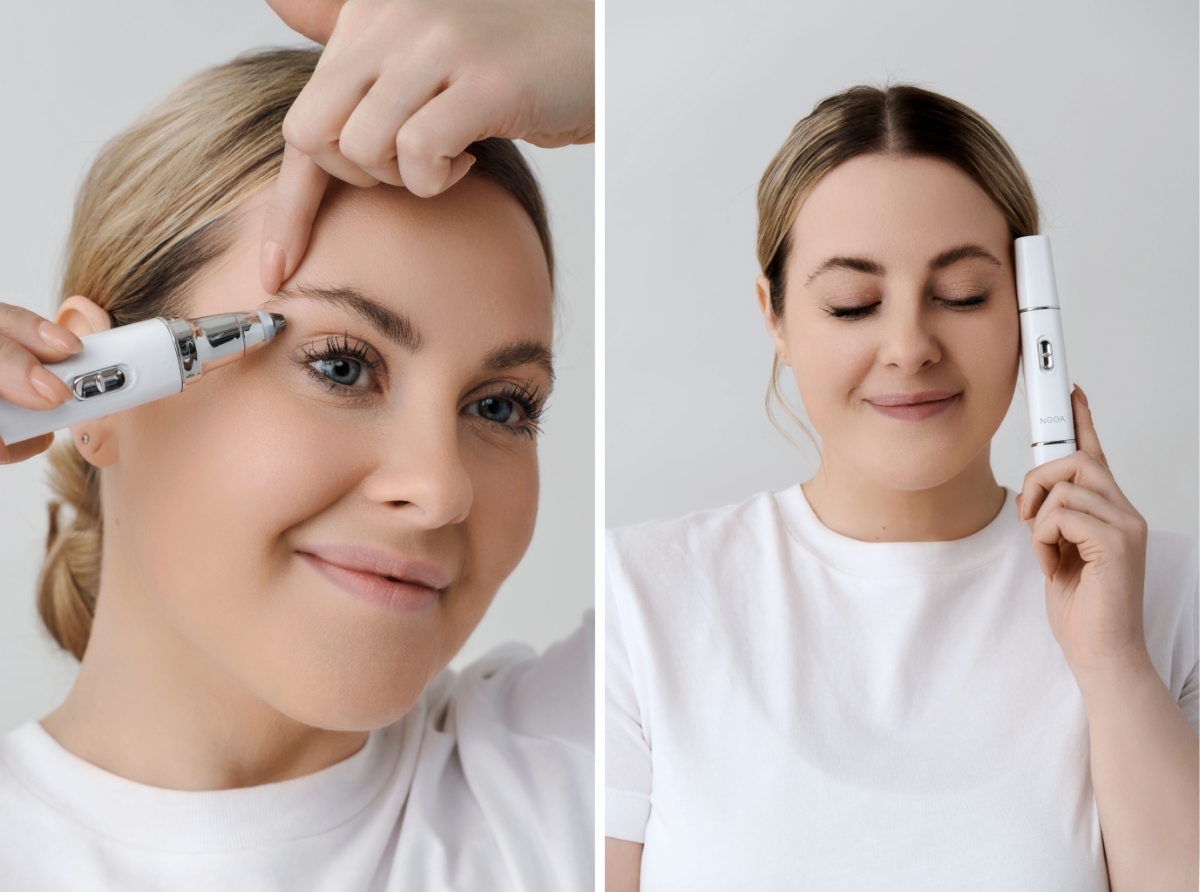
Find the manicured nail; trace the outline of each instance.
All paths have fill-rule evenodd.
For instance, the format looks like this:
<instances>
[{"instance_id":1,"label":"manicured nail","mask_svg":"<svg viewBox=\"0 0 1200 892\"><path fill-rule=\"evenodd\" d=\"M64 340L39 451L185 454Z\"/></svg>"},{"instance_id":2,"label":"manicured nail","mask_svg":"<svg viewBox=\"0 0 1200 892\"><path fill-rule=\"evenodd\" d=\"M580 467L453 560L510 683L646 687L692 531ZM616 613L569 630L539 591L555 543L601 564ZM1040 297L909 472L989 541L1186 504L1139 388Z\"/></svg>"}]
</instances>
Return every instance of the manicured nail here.
<instances>
[{"instance_id":1,"label":"manicured nail","mask_svg":"<svg viewBox=\"0 0 1200 892\"><path fill-rule=\"evenodd\" d=\"M48 347L72 354L79 352L82 348L82 343L78 337L68 330L46 320L39 322L37 330L40 338Z\"/></svg>"},{"instance_id":2,"label":"manicured nail","mask_svg":"<svg viewBox=\"0 0 1200 892\"><path fill-rule=\"evenodd\" d=\"M263 284L265 289L270 293L276 293L286 279L286 268L287 260L285 252L280 245L272 240L264 242L261 258L263 269L267 272Z\"/></svg>"},{"instance_id":3,"label":"manicured nail","mask_svg":"<svg viewBox=\"0 0 1200 892\"><path fill-rule=\"evenodd\" d=\"M1084 406L1090 408L1089 404L1088 399L1084 391L1076 384L1075 389L1079 395L1080 399Z\"/></svg>"},{"instance_id":4,"label":"manicured nail","mask_svg":"<svg viewBox=\"0 0 1200 892\"><path fill-rule=\"evenodd\" d=\"M72 396L62 381L42 366L38 365L31 369L29 376L30 381L37 393L47 400L56 404L61 403Z\"/></svg>"}]
</instances>

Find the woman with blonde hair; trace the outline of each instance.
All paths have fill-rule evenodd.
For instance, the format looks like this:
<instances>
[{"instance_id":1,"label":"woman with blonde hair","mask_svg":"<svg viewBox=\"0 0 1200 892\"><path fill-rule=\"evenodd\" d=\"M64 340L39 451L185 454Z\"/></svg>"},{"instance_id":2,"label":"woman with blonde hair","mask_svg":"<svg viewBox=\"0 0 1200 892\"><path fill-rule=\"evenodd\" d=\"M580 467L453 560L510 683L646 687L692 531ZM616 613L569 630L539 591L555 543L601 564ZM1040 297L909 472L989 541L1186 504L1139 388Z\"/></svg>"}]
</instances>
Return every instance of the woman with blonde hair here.
<instances>
[{"instance_id":1,"label":"woman with blonde hair","mask_svg":"<svg viewBox=\"0 0 1200 892\"><path fill-rule=\"evenodd\" d=\"M608 889L868 889L1122 890L1195 888L1197 877L1197 552L1194 540L1151 532L1112 478L1081 388L1072 393L1079 452L1030 470L1018 495L996 484L989 445L1013 399L1020 355L1012 241L1039 232L1037 200L1014 153L990 124L963 104L915 86L854 87L824 100L796 126L765 172L758 190L758 302L776 351L776 374L789 367L820 443L820 467L806 483L726 508L612 532L607 552L606 669L606 858Z\"/></svg>"},{"instance_id":2,"label":"woman with blonde hair","mask_svg":"<svg viewBox=\"0 0 1200 892\"><path fill-rule=\"evenodd\" d=\"M592 884L592 646L589 626L537 658L523 648L499 649L460 673L444 671L528 546L537 510L537 426L552 384L553 254L541 190L516 148L504 139L473 143L471 173L436 198L421 199L395 186L332 186L324 197L304 259L274 296L259 284L259 238L284 146L281 121L319 62L316 50L273 50L249 55L195 76L102 150L81 189L72 228L57 325L14 307L0 308L0 396L34 409L66 399L41 364L79 349L77 337L157 316L193 317L258 308L285 315L287 328L260 352L206 375L179 395L82 424L52 454L56 493L37 605L52 636L82 662L69 696L52 714L0 737L0 886L7 888L583 889ZM10 459L44 448L45 440L10 445Z\"/></svg>"}]
</instances>

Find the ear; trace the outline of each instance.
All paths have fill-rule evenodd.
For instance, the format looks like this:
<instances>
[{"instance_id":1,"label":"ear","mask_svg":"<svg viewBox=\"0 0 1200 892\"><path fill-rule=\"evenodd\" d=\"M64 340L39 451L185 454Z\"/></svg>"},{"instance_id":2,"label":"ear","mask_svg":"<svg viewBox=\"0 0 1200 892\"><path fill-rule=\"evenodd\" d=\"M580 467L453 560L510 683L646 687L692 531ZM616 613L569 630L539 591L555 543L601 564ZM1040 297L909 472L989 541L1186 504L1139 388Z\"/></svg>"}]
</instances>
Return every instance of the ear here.
<instances>
[{"instance_id":1,"label":"ear","mask_svg":"<svg viewBox=\"0 0 1200 892\"><path fill-rule=\"evenodd\" d=\"M105 467L116 463L118 452L110 417L103 417L76 425L70 428L77 449L84 458L95 467ZM56 323L67 328L81 338L103 331L109 330L112 326L108 313L89 298L73 294L61 303L55 319ZM82 442L86 434L88 442Z\"/></svg>"},{"instance_id":2,"label":"ear","mask_svg":"<svg viewBox=\"0 0 1200 892\"><path fill-rule=\"evenodd\" d=\"M788 348L783 329L783 321L775 315L771 304L770 291L770 281L765 275L759 275L756 280L756 290L759 306L764 318L768 332L774 341L777 354L784 365L791 366Z\"/></svg>"},{"instance_id":3,"label":"ear","mask_svg":"<svg viewBox=\"0 0 1200 892\"><path fill-rule=\"evenodd\" d=\"M110 329L112 325L108 313L89 298L78 295L73 295L64 300L60 306L55 319L56 323L67 328L81 338L87 335Z\"/></svg>"}]
</instances>

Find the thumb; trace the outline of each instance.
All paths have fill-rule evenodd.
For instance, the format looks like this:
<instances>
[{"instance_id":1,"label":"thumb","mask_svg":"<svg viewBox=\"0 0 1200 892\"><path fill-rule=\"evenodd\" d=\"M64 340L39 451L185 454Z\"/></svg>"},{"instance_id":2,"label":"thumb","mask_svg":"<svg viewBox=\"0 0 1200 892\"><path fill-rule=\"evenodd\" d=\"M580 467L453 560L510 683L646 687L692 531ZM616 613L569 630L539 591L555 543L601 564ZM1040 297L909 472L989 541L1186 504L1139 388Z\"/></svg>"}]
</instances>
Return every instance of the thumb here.
<instances>
[{"instance_id":1,"label":"thumb","mask_svg":"<svg viewBox=\"0 0 1200 892\"><path fill-rule=\"evenodd\" d=\"M281 169L265 213L260 254L260 280L265 291L274 295L298 267L307 249L313 223L329 181L329 175L308 156L288 144L285 148Z\"/></svg>"},{"instance_id":2,"label":"thumb","mask_svg":"<svg viewBox=\"0 0 1200 892\"><path fill-rule=\"evenodd\" d=\"M267 0L268 5L274 10L288 27L315 42L323 45L327 44L336 24L340 10L346 0Z\"/></svg>"}]
</instances>

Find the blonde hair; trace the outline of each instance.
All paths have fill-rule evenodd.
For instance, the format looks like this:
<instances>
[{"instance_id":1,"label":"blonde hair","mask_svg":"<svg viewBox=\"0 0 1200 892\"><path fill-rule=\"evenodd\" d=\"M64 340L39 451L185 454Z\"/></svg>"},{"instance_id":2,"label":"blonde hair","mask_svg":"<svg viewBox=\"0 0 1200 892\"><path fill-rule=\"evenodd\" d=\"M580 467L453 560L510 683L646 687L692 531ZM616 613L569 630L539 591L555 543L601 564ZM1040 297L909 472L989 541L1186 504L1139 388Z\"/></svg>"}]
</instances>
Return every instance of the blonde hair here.
<instances>
[{"instance_id":1,"label":"blonde hair","mask_svg":"<svg viewBox=\"0 0 1200 892\"><path fill-rule=\"evenodd\" d=\"M758 224L757 253L761 271L770 283L770 310L777 320L783 319L791 227L801 206L821 178L837 166L859 155L870 154L937 158L953 164L973 179L1003 213L1013 239L1039 232L1039 206L1028 178L1008 143L981 115L955 100L912 85L899 84L878 88L862 84L824 99L796 125L763 174L757 193ZM772 396L797 423L800 422L777 390L781 364L776 355L767 396L767 410L773 421Z\"/></svg>"},{"instance_id":2,"label":"blonde hair","mask_svg":"<svg viewBox=\"0 0 1200 892\"><path fill-rule=\"evenodd\" d=\"M184 314L196 275L228 249L236 236L230 211L271 183L278 174L284 147L281 122L311 76L321 52L315 48L259 51L203 72L186 81L155 108L103 147L80 189L68 242L60 300L77 293L88 297L109 313L114 327L158 316ZM44 624L59 645L81 659L88 643L100 579L103 534L99 474L69 441L52 448L50 485L57 499L50 504L47 550L39 581L38 608ZM520 203L535 224L553 281L553 254L547 216L538 184L516 147L506 140L486 139L468 147L477 160L468 175L496 182ZM59 518L64 503L72 509L69 521Z\"/></svg>"}]
</instances>

